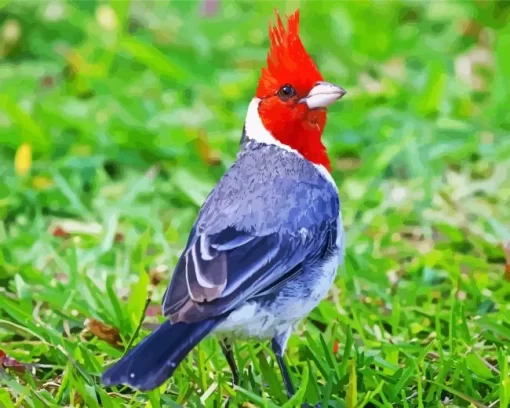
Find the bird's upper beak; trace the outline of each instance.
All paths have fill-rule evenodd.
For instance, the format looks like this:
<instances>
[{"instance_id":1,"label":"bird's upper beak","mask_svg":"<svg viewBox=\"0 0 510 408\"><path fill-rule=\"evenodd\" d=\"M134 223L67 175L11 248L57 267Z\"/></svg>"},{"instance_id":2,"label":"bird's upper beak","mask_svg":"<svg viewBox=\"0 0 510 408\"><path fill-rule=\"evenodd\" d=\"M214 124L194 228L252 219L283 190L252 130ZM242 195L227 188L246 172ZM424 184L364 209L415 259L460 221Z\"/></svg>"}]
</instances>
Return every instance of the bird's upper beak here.
<instances>
[{"instance_id":1,"label":"bird's upper beak","mask_svg":"<svg viewBox=\"0 0 510 408\"><path fill-rule=\"evenodd\" d=\"M326 82L317 82L316 84L305 98L301 99L300 102L306 103L309 109L326 108L333 103L343 97L347 93L344 89L336 85Z\"/></svg>"}]
</instances>

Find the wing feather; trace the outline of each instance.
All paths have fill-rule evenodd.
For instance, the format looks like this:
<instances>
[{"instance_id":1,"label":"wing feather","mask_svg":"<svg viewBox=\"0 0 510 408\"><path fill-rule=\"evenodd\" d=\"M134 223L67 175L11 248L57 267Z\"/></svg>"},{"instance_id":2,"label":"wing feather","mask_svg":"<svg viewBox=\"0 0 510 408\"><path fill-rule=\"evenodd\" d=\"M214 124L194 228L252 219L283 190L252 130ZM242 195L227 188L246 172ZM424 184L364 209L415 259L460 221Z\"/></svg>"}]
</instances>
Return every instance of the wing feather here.
<instances>
[{"instance_id":1,"label":"wing feather","mask_svg":"<svg viewBox=\"0 0 510 408\"><path fill-rule=\"evenodd\" d=\"M275 157L267 147L239 158L237 163L226 174L205 202L190 235L186 248L179 260L163 300L163 314L173 322L194 322L228 312L247 299L275 290L302 270L303 266L320 256L337 242L337 221L340 207L337 190L317 172L313 165L298 161L293 156ZM272 171L264 172L264 168L256 167L255 163L266 162L269 168L276 168L283 161L287 160L285 174ZM255 161L253 155L261 153L267 156ZM251 180L245 180L246 175L250 175ZM276 158L279 163L270 163Z\"/></svg>"},{"instance_id":2,"label":"wing feather","mask_svg":"<svg viewBox=\"0 0 510 408\"><path fill-rule=\"evenodd\" d=\"M247 240L245 232L239 231L235 236L230 228L226 233L231 239L230 243L225 242L216 248L229 248L223 251L215 250L213 259L204 259L201 255L200 246L203 241L198 237L183 255L184 262L179 262L163 303L163 312L174 322L182 321L191 322L222 314L246 299L257 294L263 290L268 291L272 285L299 271L303 263L309 258L311 253L319 253L328 239L327 234L315 235L304 241L301 236L290 236L279 232L259 237L252 236ZM221 232L207 238L209 244L214 246L214 242L224 241L225 238ZM214 253L207 248L206 254Z\"/></svg>"}]
</instances>

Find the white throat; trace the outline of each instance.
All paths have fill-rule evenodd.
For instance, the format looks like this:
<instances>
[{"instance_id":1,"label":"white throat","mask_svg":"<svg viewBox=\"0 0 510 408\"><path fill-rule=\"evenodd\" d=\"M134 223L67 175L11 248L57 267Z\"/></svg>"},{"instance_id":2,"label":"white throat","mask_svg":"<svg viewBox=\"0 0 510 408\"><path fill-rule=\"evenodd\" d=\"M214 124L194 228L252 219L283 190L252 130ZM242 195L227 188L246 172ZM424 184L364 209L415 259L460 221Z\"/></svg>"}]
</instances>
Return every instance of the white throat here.
<instances>
[{"instance_id":1,"label":"white throat","mask_svg":"<svg viewBox=\"0 0 510 408\"><path fill-rule=\"evenodd\" d=\"M247 139L260 143L268 144L277 146L285 150L293 153L306 160L298 151L279 141L265 128L259 116L258 107L261 100L260 98L253 98L249 105L245 123L245 130ZM336 187L336 184L328 170L322 165L313 164L323 176L327 180Z\"/></svg>"},{"instance_id":2,"label":"white throat","mask_svg":"<svg viewBox=\"0 0 510 408\"><path fill-rule=\"evenodd\" d=\"M258 108L261 98L253 98L249 105L245 123L245 131L248 139L260 143L269 144L278 146L286 150L302 156L298 151L282 143L275 138L264 126L259 115Z\"/></svg>"}]
</instances>

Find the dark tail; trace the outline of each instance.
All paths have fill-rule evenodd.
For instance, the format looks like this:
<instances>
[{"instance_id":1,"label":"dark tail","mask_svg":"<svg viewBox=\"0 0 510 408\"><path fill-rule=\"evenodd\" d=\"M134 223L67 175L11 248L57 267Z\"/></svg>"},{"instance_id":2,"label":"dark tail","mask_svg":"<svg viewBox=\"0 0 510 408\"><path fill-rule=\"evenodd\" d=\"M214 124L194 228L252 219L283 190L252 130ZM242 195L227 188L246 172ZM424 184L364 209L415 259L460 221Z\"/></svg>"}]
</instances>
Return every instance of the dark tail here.
<instances>
[{"instance_id":1,"label":"dark tail","mask_svg":"<svg viewBox=\"0 0 510 408\"><path fill-rule=\"evenodd\" d=\"M114 365L105 371L102 377L102 383L109 386L123 384L144 391L154 389L166 381L173 373L179 364L193 348L226 317L221 316L194 323L180 323L172 324L167 320L139 344L128 352L125 356Z\"/></svg>"}]
</instances>

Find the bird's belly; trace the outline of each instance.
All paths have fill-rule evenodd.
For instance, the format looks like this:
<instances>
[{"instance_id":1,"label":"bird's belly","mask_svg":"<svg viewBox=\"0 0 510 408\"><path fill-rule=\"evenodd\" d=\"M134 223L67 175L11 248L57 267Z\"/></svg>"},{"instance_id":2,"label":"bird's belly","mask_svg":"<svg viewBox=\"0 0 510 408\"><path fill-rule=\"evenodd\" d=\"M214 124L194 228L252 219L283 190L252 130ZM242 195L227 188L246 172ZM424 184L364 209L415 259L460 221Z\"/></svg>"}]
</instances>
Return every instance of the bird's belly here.
<instances>
[{"instance_id":1,"label":"bird's belly","mask_svg":"<svg viewBox=\"0 0 510 408\"><path fill-rule=\"evenodd\" d=\"M333 282L338 265L338 254L324 261L306 268L299 276L283 285L277 292L268 294L248 301L232 312L229 316L216 330L217 334L234 338L247 338L266 339L271 338L285 331L290 327L295 325L303 318L310 313L327 294Z\"/></svg>"}]
</instances>

